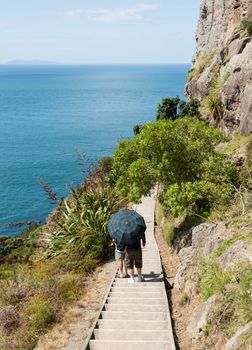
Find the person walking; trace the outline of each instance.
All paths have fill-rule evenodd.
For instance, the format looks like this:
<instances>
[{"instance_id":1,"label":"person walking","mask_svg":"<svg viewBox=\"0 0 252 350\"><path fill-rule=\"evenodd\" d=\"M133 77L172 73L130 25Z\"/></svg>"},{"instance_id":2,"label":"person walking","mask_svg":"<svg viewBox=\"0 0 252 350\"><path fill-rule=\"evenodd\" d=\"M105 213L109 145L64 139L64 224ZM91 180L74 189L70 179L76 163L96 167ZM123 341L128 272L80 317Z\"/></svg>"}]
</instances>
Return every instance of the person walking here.
<instances>
[{"instance_id":1,"label":"person walking","mask_svg":"<svg viewBox=\"0 0 252 350\"><path fill-rule=\"evenodd\" d=\"M140 239L133 244L127 244L126 247L125 263L127 270L128 274L130 277L128 280L129 283L133 283L135 282L134 275L134 267L136 268L137 272L137 277L136 281L138 282L142 282L144 281L144 277L142 275L142 268L143 264L142 257L142 247L145 247L146 243L146 239L145 234L143 234L141 239Z\"/></svg>"},{"instance_id":2,"label":"person walking","mask_svg":"<svg viewBox=\"0 0 252 350\"><path fill-rule=\"evenodd\" d=\"M146 225L143 217L138 213L134 210L125 209L111 215L108 224L108 229L109 233L112 238L117 244L117 250L119 250L119 254L122 256L120 249L125 245L126 249L125 261L126 267L130 276L129 282L135 282L134 277L134 266L137 270L137 281L142 282L144 279L142 275L142 250L141 243L144 248L146 243L146 239L145 235ZM121 271L121 257L120 257L118 264L118 268L120 266L119 271ZM115 255L119 258L118 254Z\"/></svg>"}]
</instances>

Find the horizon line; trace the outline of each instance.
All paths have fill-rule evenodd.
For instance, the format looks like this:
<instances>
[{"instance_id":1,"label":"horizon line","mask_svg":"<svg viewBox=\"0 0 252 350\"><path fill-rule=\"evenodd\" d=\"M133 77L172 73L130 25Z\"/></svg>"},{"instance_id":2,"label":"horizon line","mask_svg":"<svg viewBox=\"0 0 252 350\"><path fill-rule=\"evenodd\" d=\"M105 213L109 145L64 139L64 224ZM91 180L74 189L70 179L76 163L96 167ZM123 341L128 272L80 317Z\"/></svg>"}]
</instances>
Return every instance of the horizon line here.
<instances>
[{"instance_id":1,"label":"horizon line","mask_svg":"<svg viewBox=\"0 0 252 350\"><path fill-rule=\"evenodd\" d=\"M117 66L130 65L134 66L141 65L192 65L192 63L190 62L185 62L173 63L175 62L167 63L62 63L58 62L52 63L28 63L30 62L24 63L12 63L7 62L3 63L0 63L0 66L53 66L80 65L99 66Z\"/></svg>"}]
</instances>

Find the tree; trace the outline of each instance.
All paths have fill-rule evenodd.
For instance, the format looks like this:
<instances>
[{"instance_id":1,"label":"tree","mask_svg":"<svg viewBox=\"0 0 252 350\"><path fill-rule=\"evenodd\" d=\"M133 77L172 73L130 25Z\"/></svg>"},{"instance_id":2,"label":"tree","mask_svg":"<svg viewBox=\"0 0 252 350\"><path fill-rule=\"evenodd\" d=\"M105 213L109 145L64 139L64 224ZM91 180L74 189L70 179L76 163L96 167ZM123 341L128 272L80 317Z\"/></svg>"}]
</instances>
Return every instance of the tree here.
<instances>
[{"instance_id":1,"label":"tree","mask_svg":"<svg viewBox=\"0 0 252 350\"><path fill-rule=\"evenodd\" d=\"M158 106L156 119L159 120L174 120L178 118L178 105L180 101L180 100L179 96L177 96L173 98L164 98L160 104Z\"/></svg>"},{"instance_id":2,"label":"tree","mask_svg":"<svg viewBox=\"0 0 252 350\"><path fill-rule=\"evenodd\" d=\"M200 118L199 105L200 107L199 101L195 99L193 99L188 102L182 100L177 96L173 98L164 98L162 101L158 106L156 120L174 120L187 116L195 117Z\"/></svg>"},{"instance_id":3,"label":"tree","mask_svg":"<svg viewBox=\"0 0 252 350\"><path fill-rule=\"evenodd\" d=\"M237 180L235 166L227 160L224 155L217 153L215 146L226 139L219 130L213 128L196 118L185 117L174 121L164 120L146 124L142 129L140 134L136 135L133 139L121 142L114 154L112 169L116 172L115 186L123 195L136 202L144 195L148 194L156 182L162 183L164 189L161 199L164 205L176 216L184 211L208 212L214 204L221 200L227 200L232 192L232 184Z\"/></svg>"},{"instance_id":4,"label":"tree","mask_svg":"<svg viewBox=\"0 0 252 350\"><path fill-rule=\"evenodd\" d=\"M182 99L179 103L178 110L178 117L181 118L187 116L195 117L200 118L200 114L199 110L200 104L198 100L197 99L193 99L188 102L186 102L183 100Z\"/></svg>"}]
</instances>

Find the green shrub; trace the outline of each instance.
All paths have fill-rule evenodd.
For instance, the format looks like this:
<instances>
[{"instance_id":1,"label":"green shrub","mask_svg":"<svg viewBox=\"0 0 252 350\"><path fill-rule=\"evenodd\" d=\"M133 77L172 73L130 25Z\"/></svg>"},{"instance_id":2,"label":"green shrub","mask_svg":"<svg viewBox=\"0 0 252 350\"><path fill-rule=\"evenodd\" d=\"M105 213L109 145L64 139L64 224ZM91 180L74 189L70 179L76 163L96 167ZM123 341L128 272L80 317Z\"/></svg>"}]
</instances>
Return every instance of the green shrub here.
<instances>
[{"instance_id":1,"label":"green shrub","mask_svg":"<svg viewBox=\"0 0 252 350\"><path fill-rule=\"evenodd\" d=\"M90 189L82 193L79 199L78 206L64 199L64 206L62 206L62 214L58 222L60 228L52 233L51 245L47 253L47 258L52 258L60 255L65 256L67 261L71 260L77 264L88 256L92 266L94 262L106 258L110 252L111 243L111 239L108 233L107 224L111 215L125 205L125 202L115 189L107 186L97 186L99 187Z\"/></svg>"},{"instance_id":2,"label":"green shrub","mask_svg":"<svg viewBox=\"0 0 252 350\"><path fill-rule=\"evenodd\" d=\"M200 291L200 294L203 300L206 300L213 295L217 293L223 293L225 289L225 287L230 278L229 274L224 272L223 271L221 267L216 263L213 261L203 261L199 266L198 274L199 276L198 286Z\"/></svg>"},{"instance_id":3,"label":"green shrub","mask_svg":"<svg viewBox=\"0 0 252 350\"><path fill-rule=\"evenodd\" d=\"M205 53L198 57L194 66L189 71L187 78L187 79L189 82L192 78L197 77L201 74L210 63L213 57L215 52L213 51L211 52Z\"/></svg>"},{"instance_id":4,"label":"green shrub","mask_svg":"<svg viewBox=\"0 0 252 350\"><path fill-rule=\"evenodd\" d=\"M170 221L166 222L163 229L164 235L166 241L169 246L172 246L174 242L176 234L175 227L172 222L168 222Z\"/></svg>"},{"instance_id":5,"label":"green shrub","mask_svg":"<svg viewBox=\"0 0 252 350\"><path fill-rule=\"evenodd\" d=\"M157 122L159 120L174 120L178 118L178 107L180 100L179 96L177 96L173 98L164 98L160 104L158 106L156 118Z\"/></svg>"},{"instance_id":6,"label":"green shrub","mask_svg":"<svg viewBox=\"0 0 252 350\"><path fill-rule=\"evenodd\" d=\"M175 96L177 97L169 98L164 98L160 104L159 103L156 116L156 120L175 120L179 118L188 117L195 117L200 118L200 114L199 109L200 104L198 100L194 99L191 100L187 102L183 100L180 99L179 96ZM134 128L134 134L137 135L143 129L144 125L139 126L137 125L135 130Z\"/></svg>"},{"instance_id":7,"label":"green shrub","mask_svg":"<svg viewBox=\"0 0 252 350\"><path fill-rule=\"evenodd\" d=\"M230 274L228 289L227 287L223 293L223 297L216 306L214 318L214 322L218 323L220 328L222 328L229 337L233 335L239 327L243 326L251 321L252 321L252 298L251 294L252 282L252 270L251 265L238 265Z\"/></svg>"},{"instance_id":8,"label":"green shrub","mask_svg":"<svg viewBox=\"0 0 252 350\"><path fill-rule=\"evenodd\" d=\"M179 301L179 305L182 306L183 306L189 303L190 301L190 297L185 293L180 297Z\"/></svg>"},{"instance_id":9,"label":"green shrub","mask_svg":"<svg viewBox=\"0 0 252 350\"><path fill-rule=\"evenodd\" d=\"M217 95L213 93L211 93L205 97L202 101L201 105L201 109L202 113L212 117L214 117L212 118L218 122L221 120L222 116L222 103L221 98Z\"/></svg>"},{"instance_id":10,"label":"green shrub","mask_svg":"<svg viewBox=\"0 0 252 350\"><path fill-rule=\"evenodd\" d=\"M245 18L242 22L242 30L246 32L249 36L252 36L252 22L250 20L246 19Z\"/></svg>"},{"instance_id":11,"label":"green shrub","mask_svg":"<svg viewBox=\"0 0 252 350\"><path fill-rule=\"evenodd\" d=\"M71 302L77 300L81 293L83 289L82 279L82 275L78 274L69 274L71 273L64 275L57 281L56 290L59 299L60 299L67 302Z\"/></svg>"},{"instance_id":12,"label":"green shrub","mask_svg":"<svg viewBox=\"0 0 252 350\"><path fill-rule=\"evenodd\" d=\"M44 331L52 324L57 320L57 311L56 302L52 298L45 294L36 295L30 299L26 305L24 312L28 320L28 326L30 330L36 333L40 333Z\"/></svg>"},{"instance_id":13,"label":"green shrub","mask_svg":"<svg viewBox=\"0 0 252 350\"><path fill-rule=\"evenodd\" d=\"M215 145L226 139L219 131L194 118L187 117L174 121L161 120L157 122L146 124L140 133L131 140L121 142L115 152L113 159L113 170L117 174L116 187L123 195L136 202L140 199L142 195L147 195L156 182L162 182L164 190L160 198L162 204L172 212L175 216L184 214L184 211L190 212L200 210L208 213L212 206L221 201L227 201L233 190L231 184L237 178L235 166L228 162L225 155L218 154L215 149Z\"/></svg>"},{"instance_id":14,"label":"green shrub","mask_svg":"<svg viewBox=\"0 0 252 350\"><path fill-rule=\"evenodd\" d=\"M215 76L214 76L211 87L211 94L214 95L219 95L224 85L230 76L230 74L227 70L227 72L225 72L221 75L219 71Z\"/></svg>"}]
</instances>

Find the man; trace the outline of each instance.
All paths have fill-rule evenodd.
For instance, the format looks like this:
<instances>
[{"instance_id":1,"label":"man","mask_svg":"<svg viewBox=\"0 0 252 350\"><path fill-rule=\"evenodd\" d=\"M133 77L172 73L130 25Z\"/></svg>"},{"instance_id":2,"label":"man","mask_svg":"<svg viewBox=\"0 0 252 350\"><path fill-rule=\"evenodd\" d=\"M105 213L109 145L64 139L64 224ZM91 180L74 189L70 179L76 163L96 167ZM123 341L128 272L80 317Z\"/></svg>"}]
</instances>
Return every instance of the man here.
<instances>
[{"instance_id":1,"label":"man","mask_svg":"<svg viewBox=\"0 0 252 350\"><path fill-rule=\"evenodd\" d=\"M144 248L146 244L146 238L144 233L142 239L139 239L135 244L131 245L126 245L126 254L125 259L126 257L125 263L128 273L130 277L128 280L129 283L133 283L135 282L134 277L134 266L137 270L137 274L138 274L136 281L138 282L142 282L144 281L144 277L142 275L142 254L141 241Z\"/></svg>"}]
</instances>

